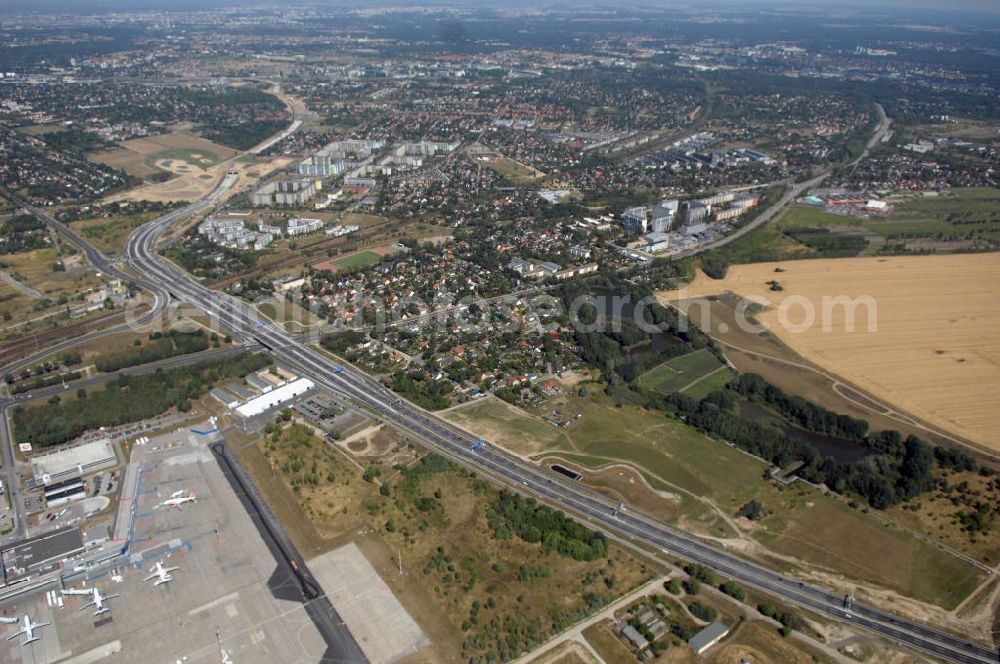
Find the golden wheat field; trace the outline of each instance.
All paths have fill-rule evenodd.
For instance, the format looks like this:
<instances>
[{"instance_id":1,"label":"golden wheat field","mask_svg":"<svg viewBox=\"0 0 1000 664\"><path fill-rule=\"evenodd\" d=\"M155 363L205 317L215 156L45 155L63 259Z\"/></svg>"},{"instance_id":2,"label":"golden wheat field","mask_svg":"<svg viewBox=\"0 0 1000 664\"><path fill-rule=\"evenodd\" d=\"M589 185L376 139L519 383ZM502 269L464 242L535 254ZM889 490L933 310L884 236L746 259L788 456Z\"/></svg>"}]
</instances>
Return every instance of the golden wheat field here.
<instances>
[{"instance_id":1,"label":"golden wheat field","mask_svg":"<svg viewBox=\"0 0 1000 664\"><path fill-rule=\"evenodd\" d=\"M826 370L853 383L893 407L997 452L1000 447L1000 253L958 255L824 259L763 263L731 267L723 280L714 280L700 273L686 290L659 294L668 300L715 295L730 291L764 304L768 308L756 318L793 350ZM851 298L853 306L838 305L833 298ZM854 330L850 331L848 310L854 311ZM782 290L775 290L771 282L776 280Z\"/></svg>"}]
</instances>

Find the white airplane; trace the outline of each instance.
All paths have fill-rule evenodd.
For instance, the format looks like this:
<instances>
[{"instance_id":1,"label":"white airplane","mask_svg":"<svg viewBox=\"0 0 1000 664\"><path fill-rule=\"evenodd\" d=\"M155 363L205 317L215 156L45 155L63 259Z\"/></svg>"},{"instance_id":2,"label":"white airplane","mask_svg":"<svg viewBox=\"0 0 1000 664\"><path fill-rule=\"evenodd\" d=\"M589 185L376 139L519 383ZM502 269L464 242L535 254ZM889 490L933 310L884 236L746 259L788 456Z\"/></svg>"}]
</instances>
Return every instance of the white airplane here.
<instances>
[{"instance_id":1,"label":"white airplane","mask_svg":"<svg viewBox=\"0 0 1000 664\"><path fill-rule=\"evenodd\" d=\"M155 578L158 579L154 582L154 586L164 584L172 580L173 577L168 572L176 571L180 569L179 567L174 567L164 568L161 561L157 561L154 567L150 568L151 574L143 580L144 583Z\"/></svg>"},{"instance_id":2,"label":"white airplane","mask_svg":"<svg viewBox=\"0 0 1000 664\"><path fill-rule=\"evenodd\" d=\"M19 622L20 619L16 617L10 617L0 616L0 624L13 624Z\"/></svg>"},{"instance_id":3,"label":"white airplane","mask_svg":"<svg viewBox=\"0 0 1000 664\"><path fill-rule=\"evenodd\" d=\"M172 507L178 509L180 509L183 504L196 502L197 498L196 494L192 492L186 494L182 491L173 493L171 498L160 503L160 506L165 507Z\"/></svg>"},{"instance_id":4,"label":"white airplane","mask_svg":"<svg viewBox=\"0 0 1000 664\"><path fill-rule=\"evenodd\" d=\"M118 597L118 594L106 595L102 595L96 587L88 589L75 589L73 588L61 591L63 595L88 595L92 598L80 608L82 610L91 606L95 607L94 615L100 615L110 610L104 605L104 601L110 599Z\"/></svg>"},{"instance_id":5,"label":"white airplane","mask_svg":"<svg viewBox=\"0 0 1000 664\"><path fill-rule=\"evenodd\" d=\"M22 647L40 639L40 637L34 635L34 629L41 627L50 625L52 623L32 623L29 616L26 613L23 617L23 621L21 629L7 636L8 641L13 639L23 634L27 638L21 643Z\"/></svg>"}]
</instances>

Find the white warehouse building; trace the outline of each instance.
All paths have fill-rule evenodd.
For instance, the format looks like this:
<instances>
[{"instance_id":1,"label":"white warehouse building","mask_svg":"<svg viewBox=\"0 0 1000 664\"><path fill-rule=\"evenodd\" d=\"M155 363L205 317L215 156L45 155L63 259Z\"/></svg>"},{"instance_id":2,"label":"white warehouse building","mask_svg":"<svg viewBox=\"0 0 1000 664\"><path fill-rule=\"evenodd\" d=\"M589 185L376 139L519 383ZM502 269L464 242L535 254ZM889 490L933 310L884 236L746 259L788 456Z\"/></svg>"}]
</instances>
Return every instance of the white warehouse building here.
<instances>
[{"instance_id":1,"label":"white warehouse building","mask_svg":"<svg viewBox=\"0 0 1000 664\"><path fill-rule=\"evenodd\" d=\"M299 396L308 392L316 387L312 380L305 378L298 379L276 388L265 394L258 396L235 408L236 413L245 418L255 417L264 413L271 409L284 404Z\"/></svg>"}]
</instances>

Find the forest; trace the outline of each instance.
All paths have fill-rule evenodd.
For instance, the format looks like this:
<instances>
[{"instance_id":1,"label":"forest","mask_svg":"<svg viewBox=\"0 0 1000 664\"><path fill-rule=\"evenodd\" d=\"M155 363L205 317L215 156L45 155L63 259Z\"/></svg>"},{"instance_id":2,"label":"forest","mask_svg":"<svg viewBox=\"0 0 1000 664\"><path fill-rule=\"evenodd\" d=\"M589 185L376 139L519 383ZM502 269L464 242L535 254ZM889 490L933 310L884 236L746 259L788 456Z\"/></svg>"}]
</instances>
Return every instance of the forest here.
<instances>
[{"instance_id":1,"label":"forest","mask_svg":"<svg viewBox=\"0 0 1000 664\"><path fill-rule=\"evenodd\" d=\"M28 406L20 405L13 410L13 422L15 438L18 443L30 443L36 447L46 447L65 443L87 431L105 427L116 426L157 416L174 407L183 412L190 410L192 401L203 395L216 383L222 380L237 378L267 366L271 361L264 355L243 353L236 356L168 369L159 369L153 373L134 376L120 375L100 390L77 390L76 398L63 403L57 395L44 404Z\"/></svg>"},{"instance_id":2,"label":"forest","mask_svg":"<svg viewBox=\"0 0 1000 664\"><path fill-rule=\"evenodd\" d=\"M496 539L510 539L512 534L529 543L541 543L545 548L556 551L561 555L579 561L593 561L606 555L608 545L604 535L588 528L547 507L538 505L535 501L503 490L487 512L487 519Z\"/></svg>"}]
</instances>

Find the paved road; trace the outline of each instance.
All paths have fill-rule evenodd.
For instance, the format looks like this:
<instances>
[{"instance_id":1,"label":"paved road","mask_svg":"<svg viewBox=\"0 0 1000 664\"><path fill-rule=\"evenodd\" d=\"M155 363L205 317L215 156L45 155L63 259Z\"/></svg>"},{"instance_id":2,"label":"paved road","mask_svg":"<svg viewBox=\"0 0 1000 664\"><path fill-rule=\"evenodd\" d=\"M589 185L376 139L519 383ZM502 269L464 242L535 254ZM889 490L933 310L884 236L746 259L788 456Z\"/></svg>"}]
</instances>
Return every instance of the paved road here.
<instances>
[{"instance_id":1,"label":"paved road","mask_svg":"<svg viewBox=\"0 0 1000 664\"><path fill-rule=\"evenodd\" d=\"M670 256L670 258L685 258L724 246L749 233L777 217L789 204L825 181L832 175L832 171L828 171L806 181L795 185L777 202L760 214L750 222L731 233L710 243L698 246ZM861 155L847 165L846 168L853 168L870 154L870 150L882 140L891 127L892 121L886 114L881 105L875 104L879 116L879 120L875 131L867 143Z\"/></svg>"},{"instance_id":2,"label":"paved road","mask_svg":"<svg viewBox=\"0 0 1000 664\"><path fill-rule=\"evenodd\" d=\"M165 292L206 312L222 328L258 342L283 363L404 430L424 440L432 449L520 490L562 508L608 530L660 548L663 552L707 565L729 577L767 591L790 602L949 661L966 663L997 662L995 650L857 602L847 610L840 596L813 585L801 583L755 563L737 557L686 532L641 513L618 509L602 495L527 463L490 444L471 450L474 437L391 393L373 379L350 368L338 374L329 358L305 346L283 331L263 323L246 303L202 286L153 251L157 238L178 218L170 214L142 226L130 236L125 253L129 264L154 285L154 292ZM229 177L200 204L210 205L235 185L235 177ZM801 191L822 181L825 175L803 184Z\"/></svg>"},{"instance_id":3,"label":"paved road","mask_svg":"<svg viewBox=\"0 0 1000 664\"><path fill-rule=\"evenodd\" d=\"M950 661L966 663L997 662L996 651L858 602L846 610L841 596L812 585L801 583L757 564L732 555L712 544L646 515L624 510L620 511L602 495L521 460L490 444L473 451L470 447L476 438L393 394L369 376L349 368L337 374L335 364L323 354L304 346L285 332L261 321L247 303L204 287L154 251L155 241L169 224L161 219L142 226L129 238L125 254L130 264L173 296L205 312L221 328L257 341L279 361L390 423L424 440L432 449L514 487L578 515L603 528L652 545L672 555L705 564L734 579L769 592L795 604Z\"/></svg>"},{"instance_id":4,"label":"paved road","mask_svg":"<svg viewBox=\"0 0 1000 664\"><path fill-rule=\"evenodd\" d=\"M137 278L124 272L99 250L87 242L70 227L56 220L42 209L32 206L8 190L0 187L0 194L44 222L79 249L91 265L102 272L126 282L132 281L152 295L154 299L153 305L148 312L135 320L106 329L94 331L53 345L43 350L4 366L2 370L3 374L11 373L36 363L46 356L113 333L125 331L136 325L144 325L159 316L169 301L169 295L157 282L143 277ZM0 450L3 456L4 482L9 487L12 509L14 513L15 529L6 539L23 539L27 534L26 520L16 461L7 419L4 415L0 420ZM238 175L227 175L220 186L203 199L160 217L156 222L168 225L214 204L235 185Z\"/></svg>"},{"instance_id":5,"label":"paved road","mask_svg":"<svg viewBox=\"0 0 1000 664\"><path fill-rule=\"evenodd\" d=\"M140 366L127 368L112 374L104 374L76 381L66 386L59 384L8 397L0 397L0 445L4 445L4 454L5 484L11 487L12 506L16 504L14 531L0 539L0 546L25 538L27 535L26 518L20 514L23 507L23 494L17 478L17 470L16 461L13 456L13 437L10 431L7 412L10 408L27 401L50 397L69 390L86 389L107 383L117 378L119 374L136 375L150 373L162 368L171 368L186 365L239 353L247 350L245 346L234 345L189 355L180 356Z\"/></svg>"}]
</instances>

